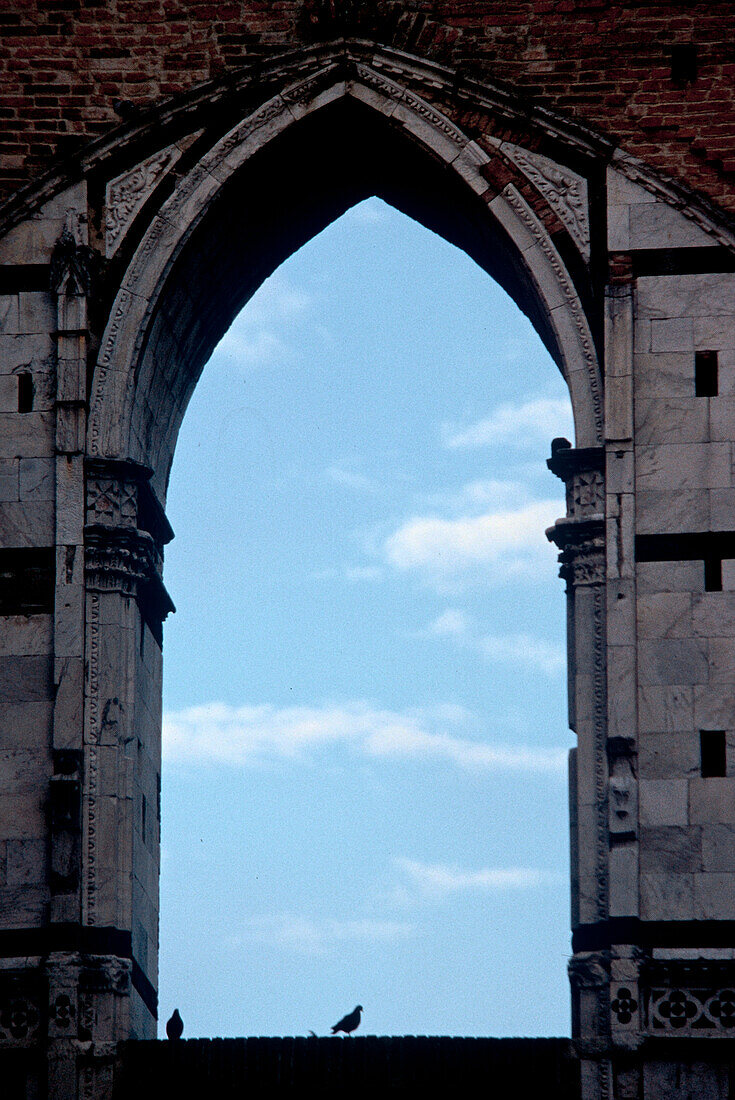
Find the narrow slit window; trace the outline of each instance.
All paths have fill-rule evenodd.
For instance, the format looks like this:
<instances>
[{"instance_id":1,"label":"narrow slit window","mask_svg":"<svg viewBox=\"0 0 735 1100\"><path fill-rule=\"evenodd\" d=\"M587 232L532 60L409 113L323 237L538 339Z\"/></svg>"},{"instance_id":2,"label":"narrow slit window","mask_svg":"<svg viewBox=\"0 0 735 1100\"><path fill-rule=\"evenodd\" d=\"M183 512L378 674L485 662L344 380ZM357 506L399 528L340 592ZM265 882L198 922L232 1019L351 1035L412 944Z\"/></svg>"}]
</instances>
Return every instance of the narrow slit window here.
<instances>
[{"instance_id":1,"label":"narrow slit window","mask_svg":"<svg viewBox=\"0 0 735 1100\"><path fill-rule=\"evenodd\" d=\"M710 397L717 396L719 391L718 374L718 355L716 351L700 351L695 353L695 395L701 397Z\"/></svg>"},{"instance_id":2,"label":"narrow slit window","mask_svg":"<svg viewBox=\"0 0 735 1100\"><path fill-rule=\"evenodd\" d=\"M696 45L689 43L673 45L671 52L671 78L674 83L681 85L695 82L698 74L698 57Z\"/></svg>"},{"instance_id":3,"label":"narrow slit window","mask_svg":"<svg viewBox=\"0 0 735 1100\"><path fill-rule=\"evenodd\" d=\"M18 383L18 413L27 413L32 411L33 407L34 390L32 373L27 372L23 372L17 375Z\"/></svg>"},{"instance_id":4,"label":"narrow slit window","mask_svg":"<svg viewBox=\"0 0 735 1100\"><path fill-rule=\"evenodd\" d=\"M712 592L717 592L722 591L722 559L718 557L712 557L704 560L704 585L705 591Z\"/></svg>"},{"instance_id":5,"label":"narrow slit window","mask_svg":"<svg viewBox=\"0 0 735 1100\"><path fill-rule=\"evenodd\" d=\"M700 730L701 774L704 778L726 776L726 735L724 730Z\"/></svg>"}]
</instances>

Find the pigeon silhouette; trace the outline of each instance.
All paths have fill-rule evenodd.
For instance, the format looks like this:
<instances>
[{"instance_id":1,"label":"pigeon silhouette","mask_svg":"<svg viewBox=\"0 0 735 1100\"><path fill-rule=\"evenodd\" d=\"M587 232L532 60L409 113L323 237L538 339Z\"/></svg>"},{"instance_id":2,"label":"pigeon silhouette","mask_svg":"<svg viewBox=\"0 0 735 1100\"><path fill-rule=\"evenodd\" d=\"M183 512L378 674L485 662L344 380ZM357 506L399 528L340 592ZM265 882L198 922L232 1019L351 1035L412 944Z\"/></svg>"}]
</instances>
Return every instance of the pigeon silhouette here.
<instances>
[{"instance_id":1,"label":"pigeon silhouette","mask_svg":"<svg viewBox=\"0 0 735 1100\"><path fill-rule=\"evenodd\" d=\"M173 1013L166 1025L166 1031L167 1037L171 1040L176 1040L180 1039L183 1033L184 1026L183 1021L179 1013L178 1008L175 1008Z\"/></svg>"},{"instance_id":2,"label":"pigeon silhouette","mask_svg":"<svg viewBox=\"0 0 735 1100\"><path fill-rule=\"evenodd\" d=\"M340 1031L349 1034L355 1030L360 1025L361 1013L364 1009L359 1004L351 1013L345 1016L336 1024L331 1029L333 1035Z\"/></svg>"}]
</instances>

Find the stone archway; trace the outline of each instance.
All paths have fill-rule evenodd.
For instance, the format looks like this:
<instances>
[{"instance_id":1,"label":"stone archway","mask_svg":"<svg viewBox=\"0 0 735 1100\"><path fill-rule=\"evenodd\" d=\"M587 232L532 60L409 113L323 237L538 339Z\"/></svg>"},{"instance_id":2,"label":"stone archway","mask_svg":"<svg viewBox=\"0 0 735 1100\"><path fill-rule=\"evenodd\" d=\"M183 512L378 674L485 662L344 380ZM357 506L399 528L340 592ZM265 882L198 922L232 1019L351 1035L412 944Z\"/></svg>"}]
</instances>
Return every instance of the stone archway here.
<instances>
[{"instance_id":1,"label":"stone archway","mask_svg":"<svg viewBox=\"0 0 735 1100\"><path fill-rule=\"evenodd\" d=\"M729 406L716 380L733 367L723 321L732 318L732 241L720 218L596 134L433 63L361 41L293 52L183 98L99 141L65 189L47 180L3 240L7 253L36 230L53 293L19 289L11 335L30 339L30 359L13 364L18 387L13 461L43 463L53 508L22 512L35 558L4 560L17 583L12 609L15 655L27 657L28 617L44 616L34 697L16 703L43 703L44 741L29 766L51 810L29 807L29 833L13 857L41 863L20 873L22 924L5 932L7 1035L24 1049L48 1042L61 1078L80 1053L68 1037L96 1044L155 1034L157 963L158 800L162 623L171 606L163 584L163 546L173 536L164 513L166 485L179 425L202 365L243 302L287 254L365 194L379 193L472 254L527 311L567 380L575 416L576 447L557 440L549 465L567 485L567 516L553 527L569 598L570 722L580 742L571 759L573 1025L584 1063L585 1097L606 1096L612 1058L663 1037L726 1037L732 980L732 869L721 836L733 823L731 777L704 773L697 755L700 731L729 735L729 604L708 595L727 588L733 541ZM20 376L31 372L37 405L22 408ZM79 1078L96 1088L99 1046ZM25 578L29 568L44 595L33 605ZM660 562L677 562L676 588ZM38 294L35 315L23 296Z\"/></svg>"}]
</instances>

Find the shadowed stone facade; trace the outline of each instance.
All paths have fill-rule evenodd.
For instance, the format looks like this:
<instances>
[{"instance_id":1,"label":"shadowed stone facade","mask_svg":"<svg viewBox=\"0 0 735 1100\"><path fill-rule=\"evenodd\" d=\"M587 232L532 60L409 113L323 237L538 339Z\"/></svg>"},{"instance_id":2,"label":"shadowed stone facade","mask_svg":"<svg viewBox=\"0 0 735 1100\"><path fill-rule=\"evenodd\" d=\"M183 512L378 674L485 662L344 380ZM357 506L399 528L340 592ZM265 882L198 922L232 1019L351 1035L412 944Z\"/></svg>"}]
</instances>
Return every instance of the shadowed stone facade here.
<instances>
[{"instance_id":1,"label":"shadowed stone facade","mask_svg":"<svg viewBox=\"0 0 735 1100\"><path fill-rule=\"evenodd\" d=\"M166 488L179 425L204 362L240 308L281 261L356 202L375 193L468 252L527 312L567 381L574 410L576 445L556 439L548 465L567 485L567 513L548 534L558 546L569 611L569 714L579 742L570 759L572 1015L583 1100L705 1096L725 1100L735 1080L726 1043L735 1033L735 266L733 159L722 130L732 126L732 78L722 46L731 35L733 5L707 6L708 46L696 53L696 23L680 23L678 6L596 3L256 3L69 5L39 3L7 18L0 52L8 129L0 154L6 197L0 213L0 1050L20 1096L109 1096L123 1040L155 1036L157 977L162 623L172 606L163 583ZM625 80L648 64L648 88ZM53 43L60 59L56 76L46 72ZM24 67L35 79L14 88Z\"/></svg>"}]
</instances>

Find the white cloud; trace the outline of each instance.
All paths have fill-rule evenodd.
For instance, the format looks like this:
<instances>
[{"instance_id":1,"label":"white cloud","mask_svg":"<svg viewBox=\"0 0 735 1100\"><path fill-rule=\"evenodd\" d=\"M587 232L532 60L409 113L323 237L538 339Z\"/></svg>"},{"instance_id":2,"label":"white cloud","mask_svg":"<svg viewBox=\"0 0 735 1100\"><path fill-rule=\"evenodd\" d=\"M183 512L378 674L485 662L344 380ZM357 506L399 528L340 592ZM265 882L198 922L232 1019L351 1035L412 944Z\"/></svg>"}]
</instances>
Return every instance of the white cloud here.
<instances>
[{"instance_id":1,"label":"white cloud","mask_svg":"<svg viewBox=\"0 0 735 1100\"><path fill-rule=\"evenodd\" d=\"M471 891L492 892L535 888L560 881L560 875L542 869L522 867L467 869L445 864L428 864L406 858L398 858L394 862L408 878L411 884L425 896L440 898L454 893Z\"/></svg>"},{"instance_id":2,"label":"white cloud","mask_svg":"<svg viewBox=\"0 0 735 1100\"><path fill-rule=\"evenodd\" d=\"M455 732L447 732L447 728L470 725L473 717L463 708L452 706L422 711L395 711L375 708L362 701L343 704L278 708L268 705L234 707L224 703L211 703L165 714L163 726L163 751L167 760L176 763L246 766L286 761L308 764L322 749L342 747L371 759L431 761L473 771L498 771L517 770L535 773L563 774L567 752L563 749L489 743Z\"/></svg>"},{"instance_id":3,"label":"white cloud","mask_svg":"<svg viewBox=\"0 0 735 1100\"><path fill-rule=\"evenodd\" d=\"M491 512L477 516L446 519L435 516L414 517L406 522L385 541L384 551L389 563L401 570L420 570L433 577L455 576L463 572L480 569L495 579L523 576L537 571L540 563L552 564L554 552L544 535L545 529L553 523L561 510L559 500L541 500L510 510Z\"/></svg>"},{"instance_id":4,"label":"white cloud","mask_svg":"<svg viewBox=\"0 0 735 1100\"><path fill-rule=\"evenodd\" d=\"M413 925L405 922L376 919L337 920L329 918L317 919L292 913L280 913L257 916L246 920L241 932L232 937L233 946L248 942L262 943L288 950L309 954L324 954L333 946L352 943L389 942L409 937L415 930Z\"/></svg>"},{"instance_id":5,"label":"white cloud","mask_svg":"<svg viewBox=\"0 0 735 1100\"><path fill-rule=\"evenodd\" d=\"M311 297L288 281L282 274L276 273L264 282L240 313L218 345L215 354L223 354L247 367L264 365L288 358L292 353L290 338L294 326L302 320L312 304Z\"/></svg>"},{"instance_id":6,"label":"white cloud","mask_svg":"<svg viewBox=\"0 0 735 1100\"><path fill-rule=\"evenodd\" d=\"M526 633L504 634L484 634L470 616L460 609L448 608L429 624L423 636L443 636L451 638L455 644L478 653L488 661L509 663L538 670L551 677L563 671L566 665L566 655L563 647Z\"/></svg>"},{"instance_id":7,"label":"white cloud","mask_svg":"<svg viewBox=\"0 0 735 1100\"><path fill-rule=\"evenodd\" d=\"M461 427L455 424L442 425L442 437L445 446L451 449L468 449L500 444L509 444L522 448L529 440L533 445L540 439L550 439L557 436L573 436L573 421L570 401L566 399L536 398L518 405L510 404L501 405L489 416L472 424Z\"/></svg>"}]
</instances>

